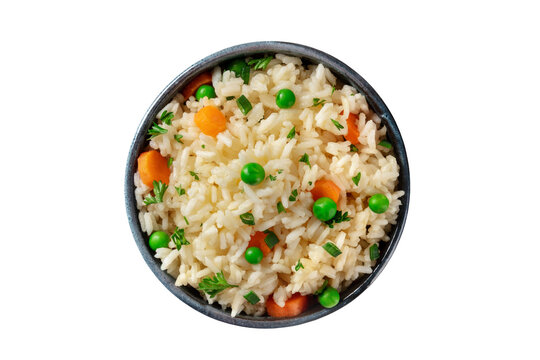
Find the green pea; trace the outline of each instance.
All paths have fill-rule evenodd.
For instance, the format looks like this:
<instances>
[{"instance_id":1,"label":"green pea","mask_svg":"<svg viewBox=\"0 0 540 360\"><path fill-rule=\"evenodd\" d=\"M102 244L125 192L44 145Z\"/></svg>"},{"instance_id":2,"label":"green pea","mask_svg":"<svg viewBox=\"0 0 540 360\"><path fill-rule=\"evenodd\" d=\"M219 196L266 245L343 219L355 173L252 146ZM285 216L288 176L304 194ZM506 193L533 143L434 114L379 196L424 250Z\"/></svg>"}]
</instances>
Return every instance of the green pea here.
<instances>
[{"instance_id":1,"label":"green pea","mask_svg":"<svg viewBox=\"0 0 540 360\"><path fill-rule=\"evenodd\" d=\"M335 306L339 303L340 297L339 292L334 288L330 286L327 286L323 292L319 295L318 296L319 303L324 307L327 308L331 308Z\"/></svg>"},{"instance_id":2,"label":"green pea","mask_svg":"<svg viewBox=\"0 0 540 360\"><path fill-rule=\"evenodd\" d=\"M161 248L167 248L168 246L169 240L169 236L166 232L162 231L155 231L157 232L153 232L149 238L149 245L151 249L155 251L156 249Z\"/></svg>"},{"instance_id":3,"label":"green pea","mask_svg":"<svg viewBox=\"0 0 540 360\"><path fill-rule=\"evenodd\" d=\"M331 199L327 197L321 197L314 203L313 208L313 212L316 217L322 221L327 221L333 218L337 211L337 204Z\"/></svg>"},{"instance_id":4,"label":"green pea","mask_svg":"<svg viewBox=\"0 0 540 360\"><path fill-rule=\"evenodd\" d=\"M289 89L282 89L277 92L276 97L276 103L278 107L282 109L286 109L290 108L295 104L296 98L294 92Z\"/></svg>"},{"instance_id":5,"label":"green pea","mask_svg":"<svg viewBox=\"0 0 540 360\"><path fill-rule=\"evenodd\" d=\"M209 99L217 97L214 88L210 85L201 85L197 90L195 96L197 100L198 101L205 97Z\"/></svg>"},{"instance_id":6,"label":"green pea","mask_svg":"<svg viewBox=\"0 0 540 360\"><path fill-rule=\"evenodd\" d=\"M383 213L388 209L389 205L389 199L384 195L379 193L371 196L368 201L368 205L371 210L376 213L379 214Z\"/></svg>"},{"instance_id":7,"label":"green pea","mask_svg":"<svg viewBox=\"0 0 540 360\"><path fill-rule=\"evenodd\" d=\"M249 163L244 165L241 171L241 178L243 182L249 185L256 185L262 182L265 178L265 170L260 164L256 163Z\"/></svg>"},{"instance_id":8,"label":"green pea","mask_svg":"<svg viewBox=\"0 0 540 360\"><path fill-rule=\"evenodd\" d=\"M258 264L262 261L263 257L263 253L261 249L257 247L249 247L245 252L245 259L251 264Z\"/></svg>"}]
</instances>

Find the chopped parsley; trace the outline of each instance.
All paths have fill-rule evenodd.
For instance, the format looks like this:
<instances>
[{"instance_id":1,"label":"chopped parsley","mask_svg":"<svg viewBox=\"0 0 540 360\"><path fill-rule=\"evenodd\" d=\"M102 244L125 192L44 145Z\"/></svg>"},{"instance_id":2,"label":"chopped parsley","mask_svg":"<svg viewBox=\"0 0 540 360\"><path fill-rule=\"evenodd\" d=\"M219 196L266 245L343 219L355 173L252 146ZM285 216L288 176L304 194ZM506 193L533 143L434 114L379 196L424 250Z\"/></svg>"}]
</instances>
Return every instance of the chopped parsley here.
<instances>
[{"instance_id":1,"label":"chopped parsley","mask_svg":"<svg viewBox=\"0 0 540 360\"><path fill-rule=\"evenodd\" d=\"M163 196L165 192L168 187L169 186L160 181L155 181L154 179L153 184L154 197L149 195L144 199L144 204L146 205L159 203L163 202Z\"/></svg>"},{"instance_id":2,"label":"chopped parsley","mask_svg":"<svg viewBox=\"0 0 540 360\"><path fill-rule=\"evenodd\" d=\"M168 110L164 110L160 117L160 120L164 123L168 125L171 125L171 122L174 117L174 114L171 112L166 111Z\"/></svg>"},{"instance_id":3,"label":"chopped parsley","mask_svg":"<svg viewBox=\"0 0 540 360\"><path fill-rule=\"evenodd\" d=\"M171 239L174 243L176 246L177 250L181 250L182 245L190 245L190 243L185 237L184 233L184 229L181 229L177 227L176 228L175 232L171 235Z\"/></svg>"},{"instance_id":4,"label":"chopped parsley","mask_svg":"<svg viewBox=\"0 0 540 360\"><path fill-rule=\"evenodd\" d=\"M244 224L251 225L255 225L254 215L248 212L240 215L239 216L241 220Z\"/></svg>"},{"instance_id":5,"label":"chopped parsley","mask_svg":"<svg viewBox=\"0 0 540 360\"><path fill-rule=\"evenodd\" d=\"M292 189L291 195L289 197L289 201L293 202L296 201L296 197L298 196L298 191L299 190L295 189L293 191Z\"/></svg>"},{"instance_id":6,"label":"chopped parsley","mask_svg":"<svg viewBox=\"0 0 540 360\"><path fill-rule=\"evenodd\" d=\"M330 119L334 125L335 125L338 130L344 129L344 126L342 125L337 121L333 119Z\"/></svg>"},{"instance_id":7,"label":"chopped parsley","mask_svg":"<svg viewBox=\"0 0 540 360\"><path fill-rule=\"evenodd\" d=\"M278 214L284 212L286 212L286 210L283 205L281 201L280 200L277 204L277 206Z\"/></svg>"},{"instance_id":8,"label":"chopped parsley","mask_svg":"<svg viewBox=\"0 0 540 360\"><path fill-rule=\"evenodd\" d=\"M306 154L308 153L304 153L300 159L299 162L303 162L306 163L311 169L311 163L310 165L309 156Z\"/></svg>"},{"instance_id":9,"label":"chopped parsley","mask_svg":"<svg viewBox=\"0 0 540 360\"><path fill-rule=\"evenodd\" d=\"M300 258L295 266L295 271L299 271L300 268L304 269L304 267L300 260Z\"/></svg>"},{"instance_id":10,"label":"chopped parsley","mask_svg":"<svg viewBox=\"0 0 540 360\"><path fill-rule=\"evenodd\" d=\"M296 133L295 126L293 126L293 127L289 132L287 136L288 139L293 139L295 137Z\"/></svg>"},{"instance_id":11,"label":"chopped parsley","mask_svg":"<svg viewBox=\"0 0 540 360\"><path fill-rule=\"evenodd\" d=\"M195 180L200 180L200 179L197 173L193 171L189 171L190 175L194 177Z\"/></svg>"},{"instance_id":12,"label":"chopped parsley","mask_svg":"<svg viewBox=\"0 0 540 360\"><path fill-rule=\"evenodd\" d=\"M322 246L324 250L326 250L331 256L336 257L342 253L342 252L336 245L331 242L328 242Z\"/></svg>"},{"instance_id":13,"label":"chopped parsley","mask_svg":"<svg viewBox=\"0 0 540 360\"><path fill-rule=\"evenodd\" d=\"M236 285L232 285L227 282L222 272L218 272L214 278L210 277L203 278L199 285L199 289L210 295L210 299L214 297L220 292L228 288L233 287L239 287Z\"/></svg>"},{"instance_id":14,"label":"chopped parsley","mask_svg":"<svg viewBox=\"0 0 540 360\"><path fill-rule=\"evenodd\" d=\"M244 297L249 303L253 305L257 304L260 300L260 298L252 291L251 291L244 295Z\"/></svg>"},{"instance_id":15,"label":"chopped parsley","mask_svg":"<svg viewBox=\"0 0 540 360\"><path fill-rule=\"evenodd\" d=\"M163 134L167 133L167 130L161 127L155 123L153 123L153 127L148 130L148 134L150 137L150 139L152 139L157 136Z\"/></svg>"},{"instance_id":16,"label":"chopped parsley","mask_svg":"<svg viewBox=\"0 0 540 360\"><path fill-rule=\"evenodd\" d=\"M177 187L175 187L175 188L179 196L181 196L185 194L186 193L185 189L183 189L181 185Z\"/></svg>"},{"instance_id":17,"label":"chopped parsley","mask_svg":"<svg viewBox=\"0 0 540 360\"><path fill-rule=\"evenodd\" d=\"M183 141L181 140L183 137L183 135L179 134L175 134L174 137L175 140L179 143L183 144Z\"/></svg>"},{"instance_id":18,"label":"chopped parsley","mask_svg":"<svg viewBox=\"0 0 540 360\"><path fill-rule=\"evenodd\" d=\"M248 64L248 65L252 66L253 70L265 70L267 67L269 63L269 62L274 58L270 56L259 59L254 59L249 61Z\"/></svg>"},{"instance_id":19,"label":"chopped parsley","mask_svg":"<svg viewBox=\"0 0 540 360\"><path fill-rule=\"evenodd\" d=\"M358 184L361 178L361 172L358 172L358 174L352 178L352 181L356 184L354 185L358 186Z\"/></svg>"},{"instance_id":20,"label":"chopped parsley","mask_svg":"<svg viewBox=\"0 0 540 360\"><path fill-rule=\"evenodd\" d=\"M311 106L315 107L321 105L323 105L326 101L325 99L313 98L313 105Z\"/></svg>"},{"instance_id":21,"label":"chopped parsley","mask_svg":"<svg viewBox=\"0 0 540 360\"><path fill-rule=\"evenodd\" d=\"M352 219L348 216L348 212L346 212L342 214L342 210L338 210L333 218L325 222L330 228L333 228L335 223L339 223L347 221L349 221Z\"/></svg>"}]
</instances>

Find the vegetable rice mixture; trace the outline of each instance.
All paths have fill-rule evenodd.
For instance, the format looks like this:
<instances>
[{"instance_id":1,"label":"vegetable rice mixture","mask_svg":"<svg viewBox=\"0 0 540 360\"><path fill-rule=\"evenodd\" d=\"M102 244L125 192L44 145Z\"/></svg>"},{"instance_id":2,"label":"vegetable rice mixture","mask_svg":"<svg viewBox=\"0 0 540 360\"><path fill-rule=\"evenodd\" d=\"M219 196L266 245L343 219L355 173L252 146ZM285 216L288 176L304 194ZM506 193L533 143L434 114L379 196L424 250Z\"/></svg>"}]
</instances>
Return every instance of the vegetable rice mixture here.
<instances>
[{"instance_id":1,"label":"vegetable rice mixture","mask_svg":"<svg viewBox=\"0 0 540 360\"><path fill-rule=\"evenodd\" d=\"M340 300L340 292L361 275L371 273L379 254L379 242L389 240L388 232L396 220L404 191L396 191L399 168L380 118L369 109L365 97L350 86L341 84L324 65L303 65L300 58L277 54L273 56L233 60L198 76L156 115L156 121L148 132L149 146L138 158L138 169L134 178L141 229L149 235L148 244L162 263L161 268L175 278L177 286L191 286L199 290L209 303L217 302L234 316L242 312L252 315L295 316L305 311L313 300L328 308L336 306Z\"/></svg>"}]
</instances>

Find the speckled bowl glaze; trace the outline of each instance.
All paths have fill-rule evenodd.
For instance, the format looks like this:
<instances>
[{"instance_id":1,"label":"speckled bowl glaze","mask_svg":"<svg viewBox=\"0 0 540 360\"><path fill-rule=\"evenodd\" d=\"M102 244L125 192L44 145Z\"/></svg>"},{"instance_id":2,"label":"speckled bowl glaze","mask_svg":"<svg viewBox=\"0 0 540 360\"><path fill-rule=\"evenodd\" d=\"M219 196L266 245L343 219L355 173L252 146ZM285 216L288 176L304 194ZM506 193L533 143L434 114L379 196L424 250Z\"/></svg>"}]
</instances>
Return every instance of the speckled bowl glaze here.
<instances>
[{"instance_id":1,"label":"speckled bowl glaze","mask_svg":"<svg viewBox=\"0 0 540 360\"><path fill-rule=\"evenodd\" d=\"M404 143L394 119L386 105L372 87L355 71L339 60L317 49L293 43L266 41L261 41L234 46L215 53L199 61L177 76L156 98L142 119L137 130L128 154L125 176L125 197L128 219L135 241L144 259L155 275L168 290L185 303L194 309L212 318L235 325L257 328L274 328L298 325L320 318L340 309L351 302L370 286L382 271L394 252L404 228L409 203L410 185L409 167ZM402 203L396 224L391 230L389 242L382 242L380 248L381 254L372 273L358 278L345 290L341 292L341 300L335 308L327 309L316 303L298 317L288 318L257 317L241 314L233 318L228 310L222 310L218 304L210 305L202 298L197 290L189 286L178 287L174 285L175 279L160 269L161 261L154 257L154 252L148 246L147 237L142 231L138 219L138 213L134 193L135 188L133 180L137 167L137 158L147 144L147 132L159 111L187 84L199 74L233 58L253 56L267 53L281 53L301 57L304 63L321 63L329 69L346 84L353 86L366 96L369 106L382 120L387 129L387 138L392 143L400 169L398 189L406 191L401 199Z\"/></svg>"}]
</instances>

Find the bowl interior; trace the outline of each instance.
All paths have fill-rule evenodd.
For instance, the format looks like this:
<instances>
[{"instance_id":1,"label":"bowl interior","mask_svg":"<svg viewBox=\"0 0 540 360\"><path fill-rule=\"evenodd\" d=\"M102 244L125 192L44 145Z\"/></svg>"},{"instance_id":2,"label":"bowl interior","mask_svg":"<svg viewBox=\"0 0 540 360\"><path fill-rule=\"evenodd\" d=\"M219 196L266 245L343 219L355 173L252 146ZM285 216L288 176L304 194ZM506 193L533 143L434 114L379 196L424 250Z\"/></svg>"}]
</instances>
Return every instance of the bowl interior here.
<instances>
[{"instance_id":1,"label":"bowl interior","mask_svg":"<svg viewBox=\"0 0 540 360\"><path fill-rule=\"evenodd\" d=\"M231 47L213 54L197 62L178 76L161 92L145 114L138 128L129 152L125 178L125 198L128 218L135 241L145 261L159 280L177 297L196 310L215 319L240 326L263 328L272 328L296 325L316 319L331 313L346 305L358 296L375 280L390 258L400 238L406 219L409 201L409 170L405 147L398 128L389 110L375 91L359 74L337 59L323 52L303 45L280 42L256 42ZM343 84L349 84L365 95L370 107L382 120L387 129L387 137L392 144L400 170L397 189L405 191L396 224L389 233L390 241L380 243L380 257L371 274L364 275L355 280L348 288L340 293L341 300L338 305L330 309L324 308L318 304L314 304L305 312L294 318L257 317L240 314L233 318L228 310L222 310L218 304L209 305L196 289L189 286L178 287L174 285L175 279L160 269L161 263L154 255L147 242L147 236L143 233L139 223L134 193L135 189L133 177L137 167L136 160L147 144L146 135L158 111L171 101L176 94L197 75L233 58L278 53L300 57L305 65L311 63L320 63L329 68Z\"/></svg>"}]
</instances>

